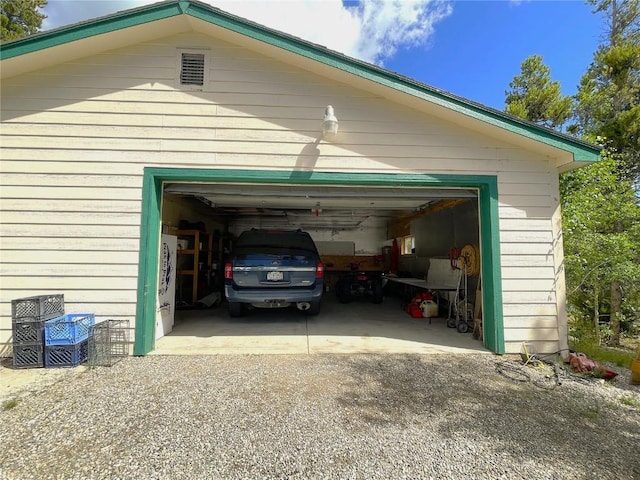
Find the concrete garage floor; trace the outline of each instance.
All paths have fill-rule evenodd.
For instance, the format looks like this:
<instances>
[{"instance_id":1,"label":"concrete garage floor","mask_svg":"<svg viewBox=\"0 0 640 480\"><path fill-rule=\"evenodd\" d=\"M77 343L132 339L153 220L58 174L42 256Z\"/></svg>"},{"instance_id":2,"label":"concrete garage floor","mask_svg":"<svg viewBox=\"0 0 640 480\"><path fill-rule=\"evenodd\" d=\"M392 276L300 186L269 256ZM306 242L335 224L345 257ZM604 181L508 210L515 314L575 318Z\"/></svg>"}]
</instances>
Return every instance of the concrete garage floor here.
<instances>
[{"instance_id":1,"label":"concrete garage floor","mask_svg":"<svg viewBox=\"0 0 640 480\"><path fill-rule=\"evenodd\" d=\"M323 299L322 309L318 317L306 317L296 309L253 310L246 317L231 319L224 304L210 309L176 311L174 329L170 334L156 341L156 348L149 354L162 355L242 354L303 354L326 353L407 353L423 354L444 353L489 353L478 340L473 339L472 333L462 334L446 326L446 318L433 318L430 325L428 318L414 319L401 309L399 300L390 297L380 306L359 298L348 304L341 304L330 294Z\"/></svg>"}]
</instances>

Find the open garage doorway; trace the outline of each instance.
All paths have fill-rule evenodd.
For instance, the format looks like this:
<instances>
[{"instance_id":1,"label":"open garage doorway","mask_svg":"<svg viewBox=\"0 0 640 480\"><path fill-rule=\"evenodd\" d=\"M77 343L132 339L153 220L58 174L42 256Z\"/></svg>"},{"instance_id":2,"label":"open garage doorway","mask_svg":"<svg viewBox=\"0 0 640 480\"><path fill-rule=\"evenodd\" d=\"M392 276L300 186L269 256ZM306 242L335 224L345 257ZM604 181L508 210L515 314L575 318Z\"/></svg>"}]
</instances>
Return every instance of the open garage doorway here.
<instances>
[{"instance_id":1,"label":"open garage doorway","mask_svg":"<svg viewBox=\"0 0 640 480\"><path fill-rule=\"evenodd\" d=\"M147 354L155 347L155 300L145 296L144 291L157 291L158 243L162 231L169 232L200 230L204 232L203 239L191 240L200 244L202 240L213 255L205 258L204 279L195 283L186 273L191 286L178 292L177 305L194 311L195 304L212 294L216 310L223 308L224 298L219 289L222 264L239 232L250 227L295 229L300 228L310 232L327 262L327 316L347 312L332 296L331 287L343 268L339 263L342 257L361 257L381 269L388 269L386 252L393 238L405 240L396 270L424 281L427 266L424 262L437 257L446 259L451 247L477 241L481 263L482 289L476 289L482 302L484 347L499 354L503 348L502 313L498 259L497 192L495 176L448 176L251 171L160 169L147 168L145 172L145 185L135 354ZM385 309L395 308L397 318L410 319L401 308L401 292L390 289ZM313 327L322 329L322 312ZM189 322L189 314L179 315L180 321ZM189 270L200 272L202 266L193 264ZM205 301L198 309L209 308ZM191 322L197 322L196 315L191 315ZM350 307L365 307L354 302Z\"/></svg>"}]
</instances>

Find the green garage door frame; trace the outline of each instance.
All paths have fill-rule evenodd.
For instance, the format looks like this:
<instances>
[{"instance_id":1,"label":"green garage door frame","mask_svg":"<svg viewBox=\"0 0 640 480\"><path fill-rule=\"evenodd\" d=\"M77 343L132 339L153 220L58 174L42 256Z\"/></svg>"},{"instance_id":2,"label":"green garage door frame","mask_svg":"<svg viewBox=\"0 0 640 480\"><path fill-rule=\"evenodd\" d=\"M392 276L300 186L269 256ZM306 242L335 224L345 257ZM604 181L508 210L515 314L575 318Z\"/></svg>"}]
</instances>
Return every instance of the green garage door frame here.
<instances>
[{"instance_id":1,"label":"green garage door frame","mask_svg":"<svg viewBox=\"0 0 640 480\"><path fill-rule=\"evenodd\" d=\"M145 355L154 349L155 339L156 300L161 222L161 214L163 182L245 183L266 184L333 185L361 187L374 186L401 187L453 187L478 189L479 195L480 217L480 251L482 262L484 337L484 347L499 355L505 353L501 280L497 177L488 175L438 175L414 174L348 173L248 170L165 168L144 167L136 315L134 355Z\"/></svg>"}]
</instances>

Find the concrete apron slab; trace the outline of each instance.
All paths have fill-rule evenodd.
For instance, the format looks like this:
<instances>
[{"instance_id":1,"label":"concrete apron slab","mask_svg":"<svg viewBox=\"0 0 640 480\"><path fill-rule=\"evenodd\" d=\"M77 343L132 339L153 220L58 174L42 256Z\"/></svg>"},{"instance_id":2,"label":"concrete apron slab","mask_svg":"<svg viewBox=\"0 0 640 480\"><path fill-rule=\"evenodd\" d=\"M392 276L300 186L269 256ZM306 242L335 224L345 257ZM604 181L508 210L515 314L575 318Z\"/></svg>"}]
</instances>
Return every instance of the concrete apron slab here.
<instances>
[{"instance_id":1,"label":"concrete apron slab","mask_svg":"<svg viewBox=\"0 0 640 480\"><path fill-rule=\"evenodd\" d=\"M478 340L473 339L472 333L462 334L447 326L444 318L414 319L402 310L398 299L387 300L381 305L375 305L363 299L358 299L348 304L341 304L328 295L323 301L321 313L316 317L307 317L296 309L253 310L245 317L232 319L228 315L225 305L203 310L182 310L176 312L176 322L171 333L157 340L152 355L254 354L372 353L409 353L424 354L447 353L489 353Z\"/></svg>"}]
</instances>

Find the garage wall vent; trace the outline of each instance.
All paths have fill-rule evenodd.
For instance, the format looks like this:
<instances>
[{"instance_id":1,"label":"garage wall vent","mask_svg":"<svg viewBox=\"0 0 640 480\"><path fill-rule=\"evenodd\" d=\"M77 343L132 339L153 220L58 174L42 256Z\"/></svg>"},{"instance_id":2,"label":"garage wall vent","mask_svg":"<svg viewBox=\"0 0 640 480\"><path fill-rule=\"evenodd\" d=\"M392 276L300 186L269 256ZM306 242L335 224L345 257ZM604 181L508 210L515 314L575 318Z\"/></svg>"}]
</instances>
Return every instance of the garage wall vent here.
<instances>
[{"instance_id":1,"label":"garage wall vent","mask_svg":"<svg viewBox=\"0 0 640 480\"><path fill-rule=\"evenodd\" d=\"M175 80L177 87L185 89L202 90L208 85L209 55L208 49L204 48L178 48L176 58L176 76Z\"/></svg>"},{"instance_id":2,"label":"garage wall vent","mask_svg":"<svg viewBox=\"0 0 640 480\"><path fill-rule=\"evenodd\" d=\"M186 53L182 52L181 57L180 85L193 85L202 86L204 85L205 55L201 53Z\"/></svg>"}]
</instances>

